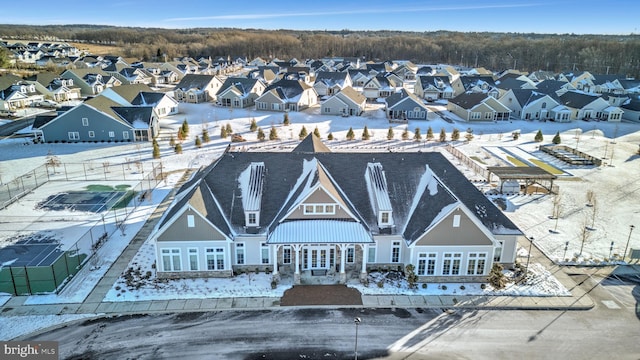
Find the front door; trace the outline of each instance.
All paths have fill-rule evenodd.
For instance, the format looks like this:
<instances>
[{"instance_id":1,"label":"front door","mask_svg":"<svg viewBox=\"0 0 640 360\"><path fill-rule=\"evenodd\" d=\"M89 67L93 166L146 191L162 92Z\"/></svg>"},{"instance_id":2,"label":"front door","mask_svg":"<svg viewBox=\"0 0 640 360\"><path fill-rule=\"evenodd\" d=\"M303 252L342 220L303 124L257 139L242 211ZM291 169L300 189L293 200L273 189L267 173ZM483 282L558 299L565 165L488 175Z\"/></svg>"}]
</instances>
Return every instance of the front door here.
<instances>
[{"instance_id":1,"label":"front door","mask_svg":"<svg viewBox=\"0 0 640 360\"><path fill-rule=\"evenodd\" d=\"M303 252L304 256L304 268L308 270L325 269L329 269L332 265L334 261L334 249L327 246L310 246L307 248L305 248Z\"/></svg>"}]
</instances>

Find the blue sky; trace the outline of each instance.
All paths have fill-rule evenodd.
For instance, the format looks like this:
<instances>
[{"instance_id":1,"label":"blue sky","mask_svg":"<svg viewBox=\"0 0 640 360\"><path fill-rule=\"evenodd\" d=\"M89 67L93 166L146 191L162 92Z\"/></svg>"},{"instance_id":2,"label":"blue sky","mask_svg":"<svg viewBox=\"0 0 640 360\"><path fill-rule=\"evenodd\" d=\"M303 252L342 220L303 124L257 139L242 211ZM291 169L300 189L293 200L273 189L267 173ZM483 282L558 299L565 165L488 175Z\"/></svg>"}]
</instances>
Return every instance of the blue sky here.
<instances>
[{"instance_id":1,"label":"blue sky","mask_svg":"<svg viewBox=\"0 0 640 360\"><path fill-rule=\"evenodd\" d=\"M48 0L29 0L28 2L8 1L3 4L0 16L0 23L41 25L62 24L92 24L145 27L180 28L207 27L313 30L383 30L424 31L448 30L453 31L475 31L598 34L637 34L640 27L640 0L544 0L534 1L474 0L456 1L370 0L270 1L223 1L192 0L183 2L172 0L106 1L102 2L88 1L60 2Z\"/></svg>"}]
</instances>

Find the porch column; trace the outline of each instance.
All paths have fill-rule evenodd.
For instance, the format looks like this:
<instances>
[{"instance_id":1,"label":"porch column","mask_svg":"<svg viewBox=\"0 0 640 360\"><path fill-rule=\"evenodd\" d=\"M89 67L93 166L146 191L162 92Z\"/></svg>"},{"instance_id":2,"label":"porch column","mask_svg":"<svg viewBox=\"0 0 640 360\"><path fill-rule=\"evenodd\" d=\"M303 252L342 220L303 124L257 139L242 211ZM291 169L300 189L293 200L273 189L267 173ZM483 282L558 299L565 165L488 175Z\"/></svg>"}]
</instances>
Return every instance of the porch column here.
<instances>
[{"instance_id":1,"label":"porch column","mask_svg":"<svg viewBox=\"0 0 640 360\"><path fill-rule=\"evenodd\" d=\"M346 283L346 279L345 262L347 245L345 244L338 244L341 253L340 260L340 281L341 285Z\"/></svg>"},{"instance_id":2,"label":"porch column","mask_svg":"<svg viewBox=\"0 0 640 360\"><path fill-rule=\"evenodd\" d=\"M293 250L294 248L295 254L295 261L294 280L294 285L299 285L300 283L300 255L301 245L292 245Z\"/></svg>"},{"instance_id":3,"label":"porch column","mask_svg":"<svg viewBox=\"0 0 640 360\"><path fill-rule=\"evenodd\" d=\"M368 244L363 244L361 245L362 249L362 265L361 269L360 280L363 281L366 279L367 275L366 267L367 263L368 253L368 248L369 248Z\"/></svg>"},{"instance_id":4,"label":"porch column","mask_svg":"<svg viewBox=\"0 0 640 360\"><path fill-rule=\"evenodd\" d=\"M278 267L278 253L279 245L275 245L271 248L273 248L273 275L275 278L279 278Z\"/></svg>"}]
</instances>

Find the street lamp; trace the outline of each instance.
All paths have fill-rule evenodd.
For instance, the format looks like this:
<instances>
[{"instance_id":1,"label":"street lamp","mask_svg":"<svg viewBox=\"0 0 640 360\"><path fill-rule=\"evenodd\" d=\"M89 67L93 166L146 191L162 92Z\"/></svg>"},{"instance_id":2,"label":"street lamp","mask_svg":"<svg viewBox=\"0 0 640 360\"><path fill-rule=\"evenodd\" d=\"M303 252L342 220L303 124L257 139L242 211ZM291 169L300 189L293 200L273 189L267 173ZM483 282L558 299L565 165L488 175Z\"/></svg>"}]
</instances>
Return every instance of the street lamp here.
<instances>
[{"instance_id":1,"label":"street lamp","mask_svg":"<svg viewBox=\"0 0 640 360\"><path fill-rule=\"evenodd\" d=\"M627 242L625 248L623 255L623 261L626 257L628 248L629 245L632 232L633 231L635 227L634 225L630 225L630 229Z\"/></svg>"},{"instance_id":2,"label":"street lamp","mask_svg":"<svg viewBox=\"0 0 640 360\"><path fill-rule=\"evenodd\" d=\"M528 275L528 271L531 254L532 245L534 240L534 237L532 236L528 239L530 239L530 241L528 253L527 259L525 276L525 280Z\"/></svg>"},{"instance_id":3,"label":"street lamp","mask_svg":"<svg viewBox=\"0 0 640 360\"><path fill-rule=\"evenodd\" d=\"M358 327L361 322L361 318L360 317L356 317L355 316L354 321L356 328L355 343L355 347L354 352L355 356L354 359L357 360L358 358L357 348L358 340Z\"/></svg>"}]
</instances>

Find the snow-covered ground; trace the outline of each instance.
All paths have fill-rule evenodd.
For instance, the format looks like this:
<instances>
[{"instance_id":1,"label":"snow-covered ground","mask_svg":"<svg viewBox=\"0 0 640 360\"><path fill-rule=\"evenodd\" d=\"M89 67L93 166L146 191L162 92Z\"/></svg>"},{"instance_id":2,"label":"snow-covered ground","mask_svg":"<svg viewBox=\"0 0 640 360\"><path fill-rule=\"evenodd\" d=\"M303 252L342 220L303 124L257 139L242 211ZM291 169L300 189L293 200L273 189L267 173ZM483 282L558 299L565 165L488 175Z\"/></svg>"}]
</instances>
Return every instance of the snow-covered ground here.
<instances>
[{"instance_id":1,"label":"snow-covered ground","mask_svg":"<svg viewBox=\"0 0 640 360\"><path fill-rule=\"evenodd\" d=\"M508 198L509 206L506 213L548 255L557 260L567 259L569 263L599 262L610 258L611 241L615 242L611 254L622 254L631 225L638 221L638 186L635 181L640 173L637 151L640 137L638 124L591 122L560 123L520 121L472 124L461 122L449 123L437 117L428 121L412 121L407 124L393 124L394 140L386 140L389 126L380 105L370 105L362 117L320 116L318 108L289 114L291 126L282 126L283 114L243 109L227 109L205 104L180 104L181 113L162 120L161 159L165 173L179 174L186 168L196 168L209 164L230 144L230 139L220 139L220 127L230 124L234 132L242 135L248 141L232 144L234 151L288 151L298 144L298 135L304 125L309 133L317 127L326 144L335 151L441 151L469 177L477 179L478 175L457 160L446 151L441 143L424 140L429 126L437 138L441 128L446 130L449 139L453 128L459 129L463 138L468 127L473 130L474 138L471 142L456 141L453 145L469 156L480 158L490 167L499 162L501 156L489 148L504 148L521 157L528 152L532 158L541 159L566 172L556 182L560 189L562 209L559 220L550 219L553 196L515 195ZM54 154L63 162L110 162L151 161L151 144L52 144L24 145L24 140L9 139L0 141L0 184L43 164L48 154ZM275 289L271 289L269 276L259 275L223 280L177 280L166 285L166 290L144 288L122 292L124 286L115 284L106 299L115 301L174 297L188 289L197 297L234 296L239 291L236 285L242 285L243 295L280 296L287 286L283 282ZM532 140L540 128L545 138L542 144L548 144L556 131L561 134L563 144L578 146L580 150L607 159L608 166L582 168L568 166L536 150L538 144ZM95 271L85 267L67 287L60 295L31 297L27 303L75 302L83 299L101 275L103 265ZM156 204L151 204L131 219L126 236L116 233L103 248L105 253L99 257L106 264L123 248ZM186 118L190 126L189 140L183 141L183 154L176 154L167 142ZM566 294L566 289L554 290L553 280L548 280L548 285L536 290L519 286L501 292L507 294ZM259 142L249 127L253 118L267 135L271 126L275 126L281 140ZM133 263L146 269L153 254L152 244L145 244ZM429 294L461 291L459 284L448 284L446 292L434 286L412 290ZM361 287L363 293L402 292L402 286ZM179 176L168 178L153 197L154 203L163 197ZM197 149L194 143L195 136L201 134L206 127L212 140ZM401 133L406 129L412 134L419 127L423 141L401 140ZM596 206L586 206L586 190L593 190L597 199ZM640 248L640 233L630 237L630 248ZM588 237L580 231L585 217L590 218ZM530 274L539 273L538 279L554 279L532 266ZM349 141L344 138L350 126L356 134L356 140ZM369 141L360 140L364 126L368 127L371 137ZM466 293L479 293L473 285L466 286ZM516 130L522 135L514 141L511 135ZM585 237L582 255L577 253ZM256 288L247 294L248 283ZM325 140L330 132L336 140ZM567 240L569 244L565 257L564 250Z\"/></svg>"}]
</instances>

